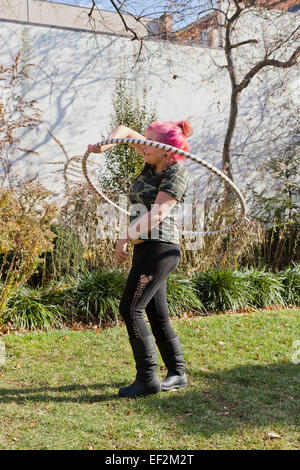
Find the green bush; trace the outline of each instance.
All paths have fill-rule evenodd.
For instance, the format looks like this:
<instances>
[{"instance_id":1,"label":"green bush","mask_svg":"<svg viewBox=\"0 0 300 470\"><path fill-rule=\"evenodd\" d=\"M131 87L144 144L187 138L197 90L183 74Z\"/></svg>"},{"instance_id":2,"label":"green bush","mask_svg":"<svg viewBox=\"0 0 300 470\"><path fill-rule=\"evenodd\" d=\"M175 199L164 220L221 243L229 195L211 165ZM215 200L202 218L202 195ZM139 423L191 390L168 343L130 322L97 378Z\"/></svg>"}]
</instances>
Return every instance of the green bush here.
<instances>
[{"instance_id":1,"label":"green bush","mask_svg":"<svg viewBox=\"0 0 300 470\"><path fill-rule=\"evenodd\" d=\"M262 308L273 305L278 305L285 306L285 301L283 295L284 289L278 276L270 272L267 272L264 267L260 269L252 267L251 268L247 268L242 271L242 276L247 279L250 285L251 289L251 293L249 297L250 303L251 306Z\"/></svg>"},{"instance_id":2,"label":"green bush","mask_svg":"<svg viewBox=\"0 0 300 470\"><path fill-rule=\"evenodd\" d=\"M213 270L208 270L202 273L195 274L192 280L196 287L198 296L206 309L210 311L227 310L227 309L234 310L248 306L250 302L252 293L252 290L248 278L236 271L215 269Z\"/></svg>"},{"instance_id":3,"label":"green bush","mask_svg":"<svg viewBox=\"0 0 300 470\"><path fill-rule=\"evenodd\" d=\"M116 269L111 271L103 272L97 269L91 272L86 270L83 274L79 275L74 284L73 288L71 288L65 296L66 302L72 306L75 315L84 315L85 321L98 320L100 325L103 320L117 320L119 313L119 303L123 289L125 285L126 279L125 273L121 270Z\"/></svg>"},{"instance_id":4,"label":"green bush","mask_svg":"<svg viewBox=\"0 0 300 470\"><path fill-rule=\"evenodd\" d=\"M182 274L176 273L169 276L167 280L167 300L170 313L171 316L180 316L187 312L186 311L194 313L205 310L201 301L197 295L197 291L193 283L188 279L182 276Z\"/></svg>"},{"instance_id":5,"label":"green bush","mask_svg":"<svg viewBox=\"0 0 300 470\"><path fill-rule=\"evenodd\" d=\"M148 126L157 119L155 109L149 106L148 90L145 84L142 99L139 100L136 93L135 84L128 76L127 70L129 70L125 61L121 68L119 77L116 81L112 97L113 112L110 127L110 132L120 125L123 125L132 129L141 134L143 134ZM103 156L106 164L99 167L98 176L101 187L105 190L117 192L117 194L128 194L129 189L133 181L140 173L145 163L142 155L138 153L135 149L125 144L115 146L112 150L106 152Z\"/></svg>"},{"instance_id":6,"label":"green bush","mask_svg":"<svg viewBox=\"0 0 300 470\"><path fill-rule=\"evenodd\" d=\"M47 330L51 328L60 327L65 317L62 306L51 302L44 295L44 291L40 289L31 289L27 287L22 287L15 291L10 299L4 314L3 319L4 323L10 322L14 328L23 328L31 330L43 329Z\"/></svg>"},{"instance_id":7,"label":"green bush","mask_svg":"<svg viewBox=\"0 0 300 470\"><path fill-rule=\"evenodd\" d=\"M263 308L269 306L300 305L300 264L295 265L276 274L268 272L263 268L248 268L241 271L235 271L215 269L196 274L191 280L181 272L171 274L167 280L167 299L170 315L175 317L190 313L202 313L235 310L251 306ZM4 323L10 322L14 328L24 328L32 330L61 327L62 323L77 318L85 322L98 321L100 325L103 320L118 323L119 313L119 303L126 281L126 274L121 268L108 271L86 271L75 279L66 278L64 283L53 283L46 289L32 289L28 287L19 288L12 296L7 306L3 319Z\"/></svg>"},{"instance_id":8,"label":"green bush","mask_svg":"<svg viewBox=\"0 0 300 470\"><path fill-rule=\"evenodd\" d=\"M300 263L293 265L293 267L289 267L282 271L278 273L278 277L282 286L284 290L282 295L285 301L289 305L300 306Z\"/></svg>"}]
</instances>

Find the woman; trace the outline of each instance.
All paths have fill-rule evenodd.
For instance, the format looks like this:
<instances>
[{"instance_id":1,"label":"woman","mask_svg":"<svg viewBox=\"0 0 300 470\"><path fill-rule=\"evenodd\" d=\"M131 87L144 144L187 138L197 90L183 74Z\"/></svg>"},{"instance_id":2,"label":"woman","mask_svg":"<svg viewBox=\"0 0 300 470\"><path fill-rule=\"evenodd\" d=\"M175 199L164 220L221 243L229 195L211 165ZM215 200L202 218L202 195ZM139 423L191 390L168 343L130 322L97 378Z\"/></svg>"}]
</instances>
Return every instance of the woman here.
<instances>
[{"instance_id":1,"label":"woman","mask_svg":"<svg viewBox=\"0 0 300 470\"><path fill-rule=\"evenodd\" d=\"M130 200L132 204L130 215L130 227L120 237L115 250L115 257L120 262L124 262L128 256L127 245L131 241L134 245L132 265L119 306L120 313L125 322L136 364L137 373L134 383L119 390L119 397L138 397L188 386L185 371L185 362L180 342L171 326L166 298L166 279L178 265L180 258L180 247L176 219L179 204L184 201L189 179L187 171L180 161L186 159L180 155L151 147L131 144L144 158L145 166L130 188ZM119 126L110 134L109 138L129 138L158 141L188 151L187 136L192 135L192 129L187 121L172 121L164 122L156 121L149 126L144 136L124 126ZM166 378L160 383L156 375L158 364L154 338L168 371ZM115 144L100 147L88 146L89 150L96 153L111 149ZM149 330L143 315L145 309L151 326L152 334Z\"/></svg>"}]
</instances>

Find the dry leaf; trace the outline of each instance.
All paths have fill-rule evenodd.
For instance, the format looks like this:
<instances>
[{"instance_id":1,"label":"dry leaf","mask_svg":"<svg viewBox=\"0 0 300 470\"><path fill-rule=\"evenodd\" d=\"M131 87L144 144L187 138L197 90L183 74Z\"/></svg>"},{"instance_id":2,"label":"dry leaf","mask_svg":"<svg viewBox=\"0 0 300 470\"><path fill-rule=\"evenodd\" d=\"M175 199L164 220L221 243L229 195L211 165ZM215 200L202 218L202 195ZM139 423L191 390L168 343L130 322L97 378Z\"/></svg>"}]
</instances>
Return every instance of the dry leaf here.
<instances>
[{"instance_id":1,"label":"dry leaf","mask_svg":"<svg viewBox=\"0 0 300 470\"><path fill-rule=\"evenodd\" d=\"M268 437L271 439L281 438L281 436L273 432L269 432L271 433L268 433Z\"/></svg>"}]
</instances>

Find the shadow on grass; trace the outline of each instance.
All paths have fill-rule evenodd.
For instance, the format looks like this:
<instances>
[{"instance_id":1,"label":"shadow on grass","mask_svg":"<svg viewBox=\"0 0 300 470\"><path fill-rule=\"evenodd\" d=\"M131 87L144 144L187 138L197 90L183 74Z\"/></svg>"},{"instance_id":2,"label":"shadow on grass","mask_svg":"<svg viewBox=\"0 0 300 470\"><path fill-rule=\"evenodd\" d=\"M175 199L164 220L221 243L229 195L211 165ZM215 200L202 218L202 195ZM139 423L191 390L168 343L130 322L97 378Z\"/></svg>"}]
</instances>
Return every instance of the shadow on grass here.
<instances>
[{"instance_id":1,"label":"shadow on grass","mask_svg":"<svg viewBox=\"0 0 300 470\"><path fill-rule=\"evenodd\" d=\"M46 386L37 388L26 388L16 389L0 388L0 403L15 403L19 404L31 402L40 403L50 402L83 403L88 403L113 400L117 398L117 394L92 394L88 393L77 396L64 396L66 395L59 396L51 395L51 391L57 394L62 393L62 394L70 392L79 392L83 393L90 390L101 391L111 387L107 384L93 384L89 385L77 384L65 385L67 386L50 387ZM119 384L113 384L117 387L122 385L121 383ZM40 392L46 392L43 394Z\"/></svg>"},{"instance_id":2,"label":"shadow on grass","mask_svg":"<svg viewBox=\"0 0 300 470\"><path fill-rule=\"evenodd\" d=\"M164 392L154 396L143 405L143 412L156 417L169 429L175 426L178 431L182 430L186 434L200 434L206 437L211 437L214 433L235 432L248 426L252 428L264 426L280 425L291 428L296 429L299 424L299 403L300 399L299 374L300 367L291 363L282 363L278 364L252 365L242 366L216 372L190 371L189 376L191 385L184 389L172 392Z\"/></svg>"},{"instance_id":3,"label":"shadow on grass","mask_svg":"<svg viewBox=\"0 0 300 470\"><path fill-rule=\"evenodd\" d=\"M200 434L209 437L216 433L233 432L248 425L252 428L258 426L282 425L296 428L298 420L299 402L299 366L289 363L279 363L277 364L253 365L242 366L216 372L212 372L193 369L189 373L190 384L187 388L172 392L163 392L159 394L136 400L131 400L131 408L140 414L141 420L151 418L166 429L171 429L175 426L178 431L182 430L186 434ZM37 403L53 402L58 403L87 403L109 401L118 399L117 395L118 389L125 382L115 383L82 385L76 384L55 387L23 388L16 389L0 388L0 403L14 403L21 404L30 402ZM117 391L113 394L105 392L115 386ZM94 395L91 390L100 392Z\"/></svg>"}]
</instances>

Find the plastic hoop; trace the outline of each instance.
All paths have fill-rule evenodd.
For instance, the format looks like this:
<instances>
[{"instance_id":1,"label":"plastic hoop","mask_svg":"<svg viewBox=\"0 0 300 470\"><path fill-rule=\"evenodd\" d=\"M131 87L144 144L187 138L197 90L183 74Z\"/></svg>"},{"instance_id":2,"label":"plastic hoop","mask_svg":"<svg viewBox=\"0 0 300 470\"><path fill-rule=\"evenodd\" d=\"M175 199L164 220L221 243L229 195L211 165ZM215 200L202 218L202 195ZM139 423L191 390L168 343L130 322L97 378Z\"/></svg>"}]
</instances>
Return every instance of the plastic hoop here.
<instances>
[{"instance_id":1,"label":"plastic hoop","mask_svg":"<svg viewBox=\"0 0 300 470\"><path fill-rule=\"evenodd\" d=\"M178 230L181 234L190 234L213 235L229 231L245 218L245 201L239 189L225 174L209 163L199 157L169 145L153 141L128 138L115 138L111 139L105 139L94 145L99 146L111 144L132 144L148 146L170 151L181 155L203 166L213 173L229 185L233 189L237 196L240 204L240 213L234 222L227 227L219 230L202 232ZM130 216L129 212L120 207L108 198L97 188L88 174L87 165L87 160L91 152L92 151L87 150L84 155L82 161L82 168L84 175L92 189L102 198L120 211Z\"/></svg>"}]
</instances>

